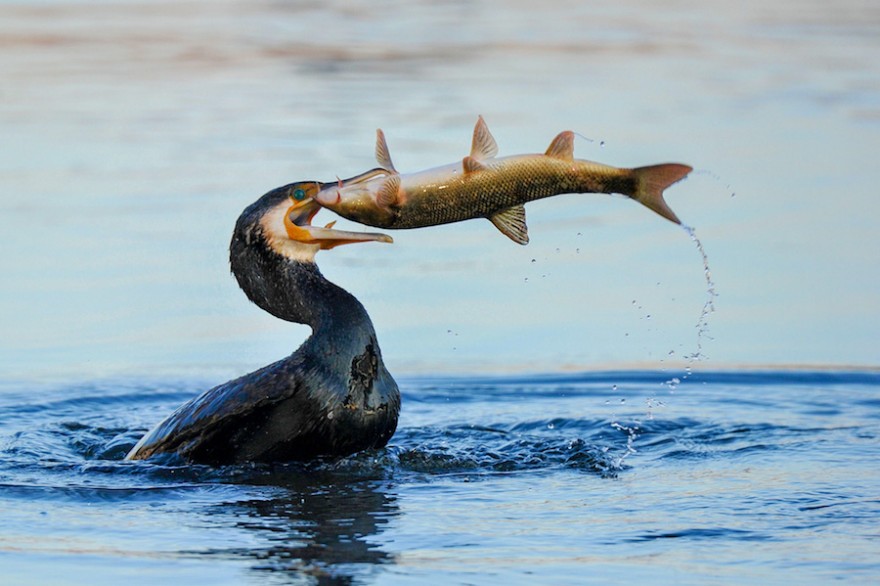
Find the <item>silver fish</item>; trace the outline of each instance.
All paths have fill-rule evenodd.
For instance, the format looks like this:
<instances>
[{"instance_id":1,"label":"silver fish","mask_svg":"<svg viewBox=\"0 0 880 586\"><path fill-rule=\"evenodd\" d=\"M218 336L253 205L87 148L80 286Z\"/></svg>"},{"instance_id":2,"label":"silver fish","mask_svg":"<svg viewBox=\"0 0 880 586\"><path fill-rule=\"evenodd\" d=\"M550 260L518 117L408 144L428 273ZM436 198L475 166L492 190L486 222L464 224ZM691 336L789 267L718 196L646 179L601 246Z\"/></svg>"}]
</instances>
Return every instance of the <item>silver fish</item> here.
<instances>
[{"instance_id":1,"label":"silver fish","mask_svg":"<svg viewBox=\"0 0 880 586\"><path fill-rule=\"evenodd\" d=\"M380 167L355 177L335 183L304 182L304 190L321 205L348 219L371 226L389 229L404 229L431 226L481 217L489 219L501 232L519 244L529 243L524 203L565 193L618 193L635 200L672 222L681 223L663 199L663 190L690 174L692 167L675 162L627 169L573 158L574 133L566 130L555 137L545 153L497 157L498 147L483 118L479 117L474 130L471 152L460 162L414 173L401 174L394 168L382 130L377 130L376 156Z\"/></svg>"}]
</instances>

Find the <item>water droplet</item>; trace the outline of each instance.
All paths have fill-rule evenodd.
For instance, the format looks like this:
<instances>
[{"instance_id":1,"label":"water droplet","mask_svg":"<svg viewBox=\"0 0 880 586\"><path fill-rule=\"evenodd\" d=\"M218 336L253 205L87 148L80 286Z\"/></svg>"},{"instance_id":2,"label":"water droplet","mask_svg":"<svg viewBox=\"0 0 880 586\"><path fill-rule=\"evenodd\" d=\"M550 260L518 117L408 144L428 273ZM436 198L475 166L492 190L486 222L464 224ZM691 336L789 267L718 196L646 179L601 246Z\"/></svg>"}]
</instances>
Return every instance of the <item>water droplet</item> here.
<instances>
[{"instance_id":1,"label":"water droplet","mask_svg":"<svg viewBox=\"0 0 880 586\"><path fill-rule=\"evenodd\" d=\"M529 278L527 277L525 277L524 280L524 282L528 282Z\"/></svg>"},{"instance_id":2,"label":"water droplet","mask_svg":"<svg viewBox=\"0 0 880 586\"><path fill-rule=\"evenodd\" d=\"M326 417L327 417L328 420L332 420L334 416L334 414L331 410L330 412L328 412Z\"/></svg>"},{"instance_id":3,"label":"water droplet","mask_svg":"<svg viewBox=\"0 0 880 586\"><path fill-rule=\"evenodd\" d=\"M576 248L576 254L579 254L580 250L579 248Z\"/></svg>"},{"instance_id":4,"label":"water droplet","mask_svg":"<svg viewBox=\"0 0 880 586\"><path fill-rule=\"evenodd\" d=\"M626 403L626 399L625 398L621 398L619 402L621 403L619 404L624 404Z\"/></svg>"},{"instance_id":5,"label":"water droplet","mask_svg":"<svg viewBox=\"0 0 880 586\"><path fill-rule=\"evenodd\" d=\"M613 391L617 391L618 390L618 386L615 384L613 384L611 388Z\"/></svg>"},{"instance_id":6,"label":"water droplet","mask_svg":"<svg viewBox=\"0 0 880 586\"><path fill-rule=\"evenodd\" d=\"M553 422L551 422L547 424L547 428L552 430L553 428L554 430L555 426Z\"/></svg>"},{"instance_id":7,"label":"water droplet","mask_svg":"<svg viewBox=\"0 0 880 586\"><path fill-rule=\"evenodd\" d=\"M604 147L605 145L605 141L603 140L604 141L600 141L599 145L600 147Z\"/></svg>"},{"instance_id":8,"label":"water droplet","mask_svg":"<svg viewBox=\"0 0 880 586\"><path fill-rule=\"evenodd\" d=\"M536 263L536 259L534 258L532 258L531 261L531 263Z\"/></svg>"},{"instance_id":9,"label":"water droplet","mask_svg":"<svg viewBox=\"0 0 880 586\"><path fill-rule=\"evenodd\" d=\"M697 332L696 351L691 354L688 358L690 362L708 359L703 352L703 344L705 340L711 340L712 338L709 334L709 316L715 312L714 301L718 294L715 289L715 284L709 267L707 255L693 228L687 226L683 226L686 232L694 243L697 248L698 252L702 258L704 271L704 279L707 287L706 298L700 315L695 326Z\"/></svg>"}]
</instances>

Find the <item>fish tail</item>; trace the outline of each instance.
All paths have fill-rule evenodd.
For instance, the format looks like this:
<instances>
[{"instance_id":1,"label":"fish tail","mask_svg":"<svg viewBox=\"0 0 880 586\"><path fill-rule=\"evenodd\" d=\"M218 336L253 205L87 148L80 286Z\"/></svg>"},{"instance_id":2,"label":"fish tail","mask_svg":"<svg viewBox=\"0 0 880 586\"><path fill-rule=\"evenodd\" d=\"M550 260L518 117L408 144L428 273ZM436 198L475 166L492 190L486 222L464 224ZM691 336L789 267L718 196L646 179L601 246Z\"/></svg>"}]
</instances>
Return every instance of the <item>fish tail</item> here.
<instances>
[{"instance_id":1,"label":"fish tail","mask_svg":"<svg viewBox=\"0 0 880 586\"><path fill-rule=\"evenodd\" d=\"M667 219L677 224L681 224L680 220L667 204L663 196L664 190L687 176L692 171L692 167L686 165L674 163L663 164L641 167L631 169L636 178L636 189L632 198Z\"/></svg>"}]
</instances>

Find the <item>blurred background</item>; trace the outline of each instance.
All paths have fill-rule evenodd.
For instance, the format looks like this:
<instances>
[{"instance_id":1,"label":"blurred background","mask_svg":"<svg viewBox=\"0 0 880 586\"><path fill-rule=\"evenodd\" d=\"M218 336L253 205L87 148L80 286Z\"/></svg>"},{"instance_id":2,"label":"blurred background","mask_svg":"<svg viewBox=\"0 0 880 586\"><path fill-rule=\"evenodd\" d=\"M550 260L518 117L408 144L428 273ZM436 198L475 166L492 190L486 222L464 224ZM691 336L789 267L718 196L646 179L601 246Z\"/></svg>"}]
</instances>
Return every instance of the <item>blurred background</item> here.
<instances>
[{"instance_id":1,"label":"blurred background","mask_svg":"<svg viewBox=\"0 0 880 586\"><path fill-rule=\"evenodd\" d=\"M120 2L0 1L0 375L7 379L201 371L235 375L293 352L309 332L305 326L283 323L248 303L229 273L226 246L240 210L266 191L291 181L351 176L373 166L374 129L384 128L396 166L404 173L451 162L468 153L474 121L482 113L504 154L543 152L555 134L568 128L579 133L575 156L623 167L673 161L694 165L692 177L667 191L667 201L703 244L710 279L700 249L687 232L622 197L568 194L528 205L531 244L519 248L483 220L392 234L395 244L344 247L316 257L325 275L360 298L373 318L387 364L397 374L551 371L638 366L679 369L689 366L880 366L880 246L877 151L880 146L880 4L865 1L695 2L656 3L626 0L607 5L563 0L527 1L129 1ZM335 219L325 210L315 223Z\"/></svg>"}]
</instances>

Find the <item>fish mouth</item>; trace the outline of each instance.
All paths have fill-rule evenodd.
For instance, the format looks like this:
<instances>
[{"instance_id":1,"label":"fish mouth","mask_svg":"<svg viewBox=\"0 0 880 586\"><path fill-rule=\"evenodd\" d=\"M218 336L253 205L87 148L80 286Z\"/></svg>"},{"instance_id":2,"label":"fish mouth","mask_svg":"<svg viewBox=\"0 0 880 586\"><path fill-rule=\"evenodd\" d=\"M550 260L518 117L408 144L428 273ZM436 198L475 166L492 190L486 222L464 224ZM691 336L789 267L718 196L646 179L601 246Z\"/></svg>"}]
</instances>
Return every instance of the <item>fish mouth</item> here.
<instances>
[{"instance_id":1,"label":"fish mouth","mask_svg":"<svg viewBox=\"0 0 880 586\"><path fill-rule=\"evenodd\" d=\"M344 198L342 191L345 188L368 182L368 181L377 177L386 176L393 174L383 168L373 168L363 173L344 179L339 179L335 182L329 183L320 183L317 190L312 196L319 204L330 209L342 202Z\"/></svg>"},{"instance_id":2,"label":"fish mouth","mask_svg":"<svg viewBox=\"0 0 880 586\"><path fill-rule=\"evenodd\" d=\"M318 245L320 250L328 250L340 245L367 242L379 242L392 243L393 239L387 235L379 233L357 232L333 229L334 221L323 227L310 225L312 220L322 206L311 197L297 202L292 196L293 202L285 214L284 223L289 239L299 242Z\"/></svg>"}]
</instances>

